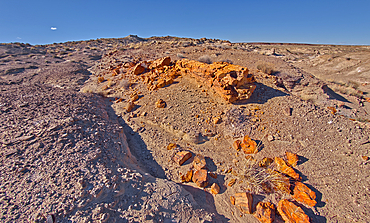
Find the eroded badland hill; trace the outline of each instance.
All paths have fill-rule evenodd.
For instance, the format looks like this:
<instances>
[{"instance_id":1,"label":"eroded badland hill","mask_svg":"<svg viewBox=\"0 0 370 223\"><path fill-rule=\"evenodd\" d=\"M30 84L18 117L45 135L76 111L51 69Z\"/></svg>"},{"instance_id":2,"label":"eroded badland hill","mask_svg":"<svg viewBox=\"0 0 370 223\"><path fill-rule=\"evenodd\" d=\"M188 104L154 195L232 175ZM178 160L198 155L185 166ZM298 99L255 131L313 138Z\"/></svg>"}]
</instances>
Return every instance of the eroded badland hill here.
<instances>
[{"instance_id":1,"label":"eroded badland hill","mask_svg":"<svg viewBox=\"0 0 370 223\"><path fill-rule=\"evenodd\" d=\"M0 109L1 113L0 150L0 218L2 222L370 222L370 190L369 159L370 153L369 125L370 99L370 46L305 45L299 44L231 43L223 40L168 37L140 38L134 35L119 39L103 39L35 46L17 43L0 45Z\"/></svg>"}]
</instances>

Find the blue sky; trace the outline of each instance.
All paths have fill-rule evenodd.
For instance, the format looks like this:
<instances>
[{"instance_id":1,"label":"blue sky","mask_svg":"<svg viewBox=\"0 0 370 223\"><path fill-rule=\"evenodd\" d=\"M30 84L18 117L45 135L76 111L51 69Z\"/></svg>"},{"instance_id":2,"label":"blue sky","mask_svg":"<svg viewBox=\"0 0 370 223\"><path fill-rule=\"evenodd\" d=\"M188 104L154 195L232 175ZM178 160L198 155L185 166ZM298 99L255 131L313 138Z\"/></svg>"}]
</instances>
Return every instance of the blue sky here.
<instances>
[{"instance_id":1,"label":"blue sky","mask_svg":"<svg viewBox=\"0 0 370 223\"><path fill-rule=\"evenodd\" d=\"M54 1L28 0L0 0L0 42L21 42L35 44L46 44L50 43L103 38L118 38L133 34L143 37L160 36L173 36L197 38L203 37L229 40L233 42L277 42L337 44L370 45L370 1L318 0L305 1L301 0L271 0L259 1L255 0L225 1L216 0L210 1L154 1L138 0L134 1L122 0L89 1L75 0Z\"/></svg>"}]
</instances>

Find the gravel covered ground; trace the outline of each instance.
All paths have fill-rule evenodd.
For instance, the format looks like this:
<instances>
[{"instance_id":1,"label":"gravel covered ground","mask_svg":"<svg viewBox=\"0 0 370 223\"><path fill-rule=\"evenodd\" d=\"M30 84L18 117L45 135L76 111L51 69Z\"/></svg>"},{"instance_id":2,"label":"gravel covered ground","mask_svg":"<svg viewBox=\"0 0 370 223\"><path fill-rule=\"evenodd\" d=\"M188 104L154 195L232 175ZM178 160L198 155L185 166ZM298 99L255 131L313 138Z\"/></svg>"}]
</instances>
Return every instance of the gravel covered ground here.
<instances>
[{"instance_id":1,"label":"gravel covered ground","mask_svg":"<svg viewBox=\"0 0 370 223\"><path fill-rule=\"evenodd\" d=\"M369 103L367 99L366 69L357 80L360 86L340 85L341 76L334 82L316 74L322 65L331 76L335 75L327 70L333 65L316 61L321 58L340 53L344 59L347 53L362 58L361 67L367 67L366 48L327 47L332 51L325 51L325 46L283 45L233 44L219 40L198 40L169 37L142 39L134 35L120 39L104 39L37 46L22 44L1 44L0 49L0 110L1 114L0 133L0 218L2 222L43 222L54 217L59 222L198 222L259 222L253 215L244 214L230 202L230 196L245 189L243 172L248 161L245 154L232 148L233 141L248 135L259 144L259 152L252 156L258 161L264 158L284 157L287 151L299 154L300 161L295 169L301 176L304 183L316 193L317 206L311 208L300 205L313 222L368 222L370 206L369 149ZM177 77L173 84L152 91L136 76L124 72L113 76L110 70L119 64L153 60L169 55L172 61L184 58L208 62L225 61L247 67L255 77L257 87L249 101L232 104L228 103L204 84L186 76ZM204 188L197 187L195 183L182 183L180 176L191 168L192 159L179 166L170 160L176 153L183 150L206 157L206 169L217 177L209 177L209 186ZM269 201L276 205L279 200L291 196L279 193L265 194L255 192L253 207L260 201ZM131 112L127 112L126 106L133 94L140 96ZM221 187L220 194L212 194L209 187L214 182ZM268 74L261 71L261 64L273 67L274 71ZM155 103L160 99L166 102L166 108L157 108ZM103 75L106 81L98 82L98 77ZM275 222L284 222L278 214ZM345 69L358 69L347 65ZM170 143L177 145L169 150ZM231 187L230 180L237 180ZM216 116L220 122L214 123Z\"/></svg>"}]
</instances>

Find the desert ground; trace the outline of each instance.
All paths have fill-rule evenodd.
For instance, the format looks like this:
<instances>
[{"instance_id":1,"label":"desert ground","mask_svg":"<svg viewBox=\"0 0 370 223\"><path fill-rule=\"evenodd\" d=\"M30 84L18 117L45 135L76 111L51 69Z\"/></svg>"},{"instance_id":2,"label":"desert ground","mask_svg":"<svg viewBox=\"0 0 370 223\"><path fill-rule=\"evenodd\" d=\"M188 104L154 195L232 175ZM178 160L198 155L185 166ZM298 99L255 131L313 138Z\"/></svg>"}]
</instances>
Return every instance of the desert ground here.
<instances>
[{"instance_id":1,"label":"desert ground","mask_svg":"<svg viewBox=\"0 0 370 223\"><path fill-rule=\"evenodd\" d=\"M370 46L313 45L303 44L233 43L225 40L166 37L142 38L132 35L124 38L68 42L45 45L34 45L19 43L0 44L0 109L1 113L0 134L0 222L273 222L290 222L281 210L288 207L287 202L294 208L289 211L293 222L370 222L370 128ZM270 219L261 219L259 205L268 203L274 208ZM303 184L310 197L303 200L297 197L298 184ZM228 85L238 97L230 99L227 89L222 84L226 77L233 85ZM247 138L255 150L249 153L235 142L245 142ZM218 79L206 72L217 72L226 68L231 70ZM297 155L296 163L291 163L287 153ZM245 76L241 85L237 79L243 71ZM282 161L290 172L285 172L280 165ZM239 198L239 194L248 194L248 198Z\"/></svg>"}]
</instances>

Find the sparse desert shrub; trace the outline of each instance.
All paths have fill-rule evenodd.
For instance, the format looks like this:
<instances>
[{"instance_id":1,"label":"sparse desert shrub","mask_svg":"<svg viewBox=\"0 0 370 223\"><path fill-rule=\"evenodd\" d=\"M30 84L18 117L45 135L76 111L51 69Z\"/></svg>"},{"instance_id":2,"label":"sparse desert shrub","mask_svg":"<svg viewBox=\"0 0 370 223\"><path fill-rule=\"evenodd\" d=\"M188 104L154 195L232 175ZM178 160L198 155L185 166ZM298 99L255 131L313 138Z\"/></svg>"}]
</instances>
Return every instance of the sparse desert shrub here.
<instances>
[{"instance_id":1,"label":"sparse desert shrub","mask_svg":"<svg viewBox=\"0 0 370 223\"><path fill-rule=\"evenodd\" d=\"M250 191L257 194L269 194L275 192L290 192L290 184L289 179L282 174L275 170L273 166L268 168L264 167L261 167L255 159L251 158L252 159L247 159L247 162L241 175L242 184L241 187L247 191Z\"/></svg>"},{"instance_id":2,"label":"sparse desert shrub","mask_svg":"<svg viewBox=\"0 0 370 223\"><path fill-rule=\"evenodd\" d=\"M263 73L271 75L271 74L275 73L273 64L269 63L260 63L257 65L257 69L263 72Z\"/></svg>"},{"instance_id":3,"label":"sparse desert shrub","mask_svg":"<svg viewBox=\"0 0 370 223\"><path fill-rule=\"evenodd\" d=\"M212 63L211 57L208 55L204 55L200 57L199 56L198 61L205 63L210 64Z\"/></svg>"}]
</instances>

